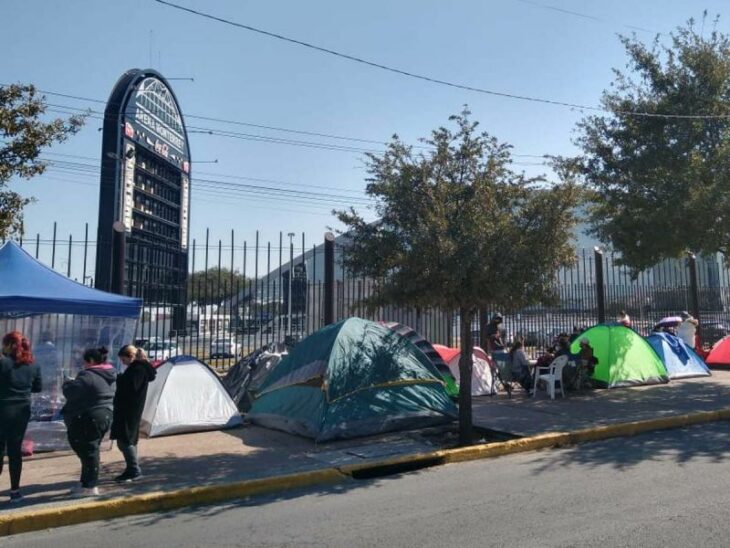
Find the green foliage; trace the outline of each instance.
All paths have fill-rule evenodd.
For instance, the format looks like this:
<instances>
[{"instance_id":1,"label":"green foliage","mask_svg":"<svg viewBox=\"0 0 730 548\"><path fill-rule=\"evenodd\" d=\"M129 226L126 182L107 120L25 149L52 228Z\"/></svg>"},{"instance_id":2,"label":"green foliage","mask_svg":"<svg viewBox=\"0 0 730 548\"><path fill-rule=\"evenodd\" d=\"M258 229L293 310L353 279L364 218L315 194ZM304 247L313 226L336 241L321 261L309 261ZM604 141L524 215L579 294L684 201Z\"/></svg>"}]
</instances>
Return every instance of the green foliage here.
<instances>
[{"instance_id":1,"label":"green foliage","mask_svg":"<svg viewBox=\"0 0 730 548\"><path fill-rule=\"evenodd\" d=\"M217 266L208 269L207 272L203 270L192 273L188 278L187 286L188 294L188 300L196 302L200 305L219 304L223 301L235 295L240 291L246 288L247 278L236 269L232 273L230 269L224 267L219 269Z\"/></svg>"},{"instance_id":2,"label":"green foliage","mask_svg":"<svg viewBox=\"0 0 730 548\"><path fill-rule=\"evenodd\" d=\"M345 256L345 267L376 282L377 289L367 303L372 306L393 304L405 306L477 309L491 304L506 310L517 309L534 303L554 300L554 277L557 269L571 264L574 256L571 241L579 192L574 184L546 185L542 178L528 178L511 170L510 147L485 133L477 133L477 123L470 121L468 109L449 119L457 125L455 131L441 126L426 142L433 150L419 154L395 137L382 156L370 155L367 193L375 199L379 221L368 224L355 210L335 212L348 229L349 246Z\"/></svg>"},{"instance_id":3,"label":"green foliage","mask_svg":"<svg viewBox=\"0 0 730 548\"><path fill-rule=\"evenodd\" d=\"M681 256L687 250L711 254L719 251L728 256L730 241L730 62L730 42L727 36L714 30L705 36L691 21L670 35L669 45L662 45L658 39L648 46L633 38L621 38L629 60L624 71L616 70L612 87L603 94L602 104L611 114L586 117L578 126L577 145L583 149L583 157L561 161L563 168L581 176L594 193L590 216L593 234L620 252L624 263L637 272L668 258ZM636 113L655 115L689 115L697 118L652 116L641 116Z\"/></svg>"},{"instance_id":4,"label":"green foliage","mask_svg":"<svg viewBox=\"0 0 730 548\"><path fill-rule=\"evenodd\" d=\"M461 323L460 344L461 350L459 407L460 443L471 444L471 423L472 318L479 308L494 304L505 310L516 309L532 304L555 300L555 275L558 268L570 265L574 258L571 239L580 192L574 184L546 185L542 178L528 178L511 170L510 147L487 134L477 132L477 123L471 121L466 108L461 114L450 118L457 129L439 128L425 141L430 147L428 152L416 153L395 136L383 156L369 155L367 193L376 200L377 223L368 223L354 210L336 212L339 219L348 229L349 242L344 255L345 266L356 274L372 279L377 287L366 303L371 307L394 305L451 310L458 309Z\"/></svg>"},{"instance_id":5,"label":"green foliage","mask_svg":"<svg viewBox=\"0 0 730 548\"><path fill-rule=\"evenodd\" d=\"M7 186L13 177L28 179L45 171L46 164L38 158L41 152L55 143L63 141L80 129L84 122L84 116L73 116L67 120L57 119L48 122L41 119L46 111L45 96L39 96L34 86L16 84L8 86L0 86L0 165L0 238L6 238L21 231L23 208L34 200L8 189Z\"/></svg>"}]
</instances>

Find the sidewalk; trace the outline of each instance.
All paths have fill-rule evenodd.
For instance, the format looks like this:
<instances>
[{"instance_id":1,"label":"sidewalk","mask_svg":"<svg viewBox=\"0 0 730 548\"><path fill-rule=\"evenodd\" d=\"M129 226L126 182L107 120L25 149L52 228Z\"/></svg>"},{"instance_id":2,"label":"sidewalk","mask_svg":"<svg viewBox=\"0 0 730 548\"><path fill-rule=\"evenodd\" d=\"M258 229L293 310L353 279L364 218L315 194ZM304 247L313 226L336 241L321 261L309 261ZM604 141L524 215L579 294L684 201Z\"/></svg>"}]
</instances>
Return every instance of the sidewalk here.
<instances>
[{"instance_id":1,"label":"sidewalk","mask_svg":"<svg viewBox=\"0 0 730 548\"><path fill-rule=\"evenodd\" d=\"M440 447L421 437L418 432L400 432L363 439L342 441L319 445L308 439L251 425L227 430L187 434L140 440L139 447L144 478L130 484L116 484L111 480L125 468L120 451L108 441L104 442L101 456L100 489L104 498L214 484L222 484L314 470L433 450ZM71 487L77 485L80 468L79 460L70 450L48 453L41 453L25 459L21 487L24 497L23 504L10 506L7 502L7 466L0 480L0 512L25 508L35 509L48 505L57 506L79 502L68 494Z\"/></svg>"},{"instance_id":2,"label":"sidewalk","mask_svg":"<svg viewBox=\"0 0 730 548\"><path fill-rule=\"evenodd\" d=\"M379 460L440 449L453 440L440 430L401 432L367 438L316 445L311 440L250 425L236 429L149 439L140 441L140 451L145 478L133 484L116 485L110 480L123 470L123 460L118 450L105 443L102 455L101 488L104 498L207 485L222 484ZM474 398L474 423L479 427L523 436L570 431L596 426L723 409L730 401L730 371L715 371L712 377L672 382L668 385L587 392L552 401L542 393L534 400L517 391L510 400L505 395ZM35 509L76 504L79 500L69 497L68 490L78 482L79 461L71 452L43 453L25 460L22 489L27 498L22 505L9 506L4 495L0 501L0 515L8 510ZM7 495L7 472L0 476L0 493Z\"/></svg>"},{"instance_id":3,"label":"sidewalk","mask_svg":"<svg viewBox=\"0 0 730 548\"><path fill-rule=\"evenodd\" d=\"M497 397L479 397L474 399L473 411L474 423L480 427L513 433L522 436L531 436L551 432L564 432L599 426L707 411L715 411L730 405L730 370L712 370L712 376L672 381L668 384L604 390L585 391L581 393L568 393L565 399L550 400L544 391L539 391L536 398L529 398L521 391L514 392L511 399L501 394Z\"/></svg>"}]
</instances>

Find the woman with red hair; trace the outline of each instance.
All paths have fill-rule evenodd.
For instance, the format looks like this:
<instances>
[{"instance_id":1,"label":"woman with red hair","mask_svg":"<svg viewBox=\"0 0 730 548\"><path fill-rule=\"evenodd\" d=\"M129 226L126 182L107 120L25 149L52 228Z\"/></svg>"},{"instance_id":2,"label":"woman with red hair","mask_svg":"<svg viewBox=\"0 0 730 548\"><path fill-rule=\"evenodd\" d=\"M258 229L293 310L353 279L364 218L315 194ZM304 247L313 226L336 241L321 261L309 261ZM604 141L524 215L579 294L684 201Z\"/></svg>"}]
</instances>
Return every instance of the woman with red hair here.
<instances>
[{"instance_id":1,"label":"woman with red hair","mask_svg":"<svg viewBox=\"0 0 730 548\"><path fill-rule=\"evenodd\" d=\"M30 394L40 392L42 387L40 369L34 362L30 341L18 331L12 331L2 338L2 355L0 359L0 475L2 472L4 456L7 447L11 483L10 498L11 502L19 502L22 498L19 490L22 467L21 446L30 416Z\"/></svg>"}]
</instances>

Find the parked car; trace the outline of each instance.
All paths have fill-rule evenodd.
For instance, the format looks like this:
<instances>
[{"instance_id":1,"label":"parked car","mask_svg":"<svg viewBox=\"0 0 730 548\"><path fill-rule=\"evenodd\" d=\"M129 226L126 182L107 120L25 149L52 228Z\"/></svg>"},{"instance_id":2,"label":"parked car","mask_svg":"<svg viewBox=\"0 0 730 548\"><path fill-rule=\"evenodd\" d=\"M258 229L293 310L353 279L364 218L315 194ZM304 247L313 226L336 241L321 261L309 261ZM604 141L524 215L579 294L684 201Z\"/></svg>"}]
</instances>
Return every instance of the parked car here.
<instances>
[{"instance_id":1,"label":"parked car","mask_svg":"<svg viewBox=\"0 0 730 548\"><path fill-rule=\"evenodd\" d=\"M712 345L724 337L727 336L730 330L726 325L720 322L709 322L701 324L700 328L703 344L707 344Z\"/></svg>"},{"instance_id":2,"label":"parked car","mask_svg":"<svg viewBox=\"0 0 730 548\"><path fill-rule=\"evenodd\" d=\"M235 342L234 340L222 338L211 342L210 347L210 359L221 358L230 358L239 356L242 348L241 344Z\"/></svg>"},{"instance_id":3,"label":"parked car","mask_svg":"<svg viewBox=\"0 0 730 548\"><path fill-rule=\"evenodd\" d=\"M163 341L158 337L150 337L148 338L139 338L135 339L134 345L139 348L143 348L146 352L152 345Z\"/></svg>"},{"instance_id":4,"label":"parked car","mask_svg":"<svg viewBox=\"0 0 730 548\"><path fill-rule=\"evenodd\" d=\"M563 333L571 334L571 330L566 330L566 328L554 327L547 327L530 330L524 333L518 332L516 335L524 337L524 344L529 347L534 347L543 348L554 343L559 335Z\"/></svg>"},{"instance_id":5,"label":"parked car","mask_svg":"<svg viewBox=\"0 0 730 548\"><path fill-rule=\"evenodd\" d=\"M177 356L179 352L177 345L170 341L156 341L148 343L148 347L146 350L148 358L151 362L160 362L168 359Z\"/></svg>"}]
</instances>

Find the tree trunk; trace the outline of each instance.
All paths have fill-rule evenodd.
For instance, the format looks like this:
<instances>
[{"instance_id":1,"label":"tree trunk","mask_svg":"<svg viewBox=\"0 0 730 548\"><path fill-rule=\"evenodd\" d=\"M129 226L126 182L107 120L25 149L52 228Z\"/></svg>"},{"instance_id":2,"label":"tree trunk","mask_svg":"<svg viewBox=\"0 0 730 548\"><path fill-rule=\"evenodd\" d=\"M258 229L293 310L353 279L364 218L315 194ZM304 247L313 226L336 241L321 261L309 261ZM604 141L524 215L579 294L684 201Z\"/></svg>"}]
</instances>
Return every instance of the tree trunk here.
<instances>
[{"instance_id":1,"label":"tree trunk","mask_svg":"<svg viewBox=\"0 0 730 548\"><path fill-rule=\"evenodd\" d=\"M473 361L472 357L473 347L473 342L471 326L474 313L472 308L460 307L460 349L461 353L459 363L460 380L459 393L459 443L463 446L472 444L472 398L471 394L472 384L472 375Z\"/></svg>"}]
</instances>

